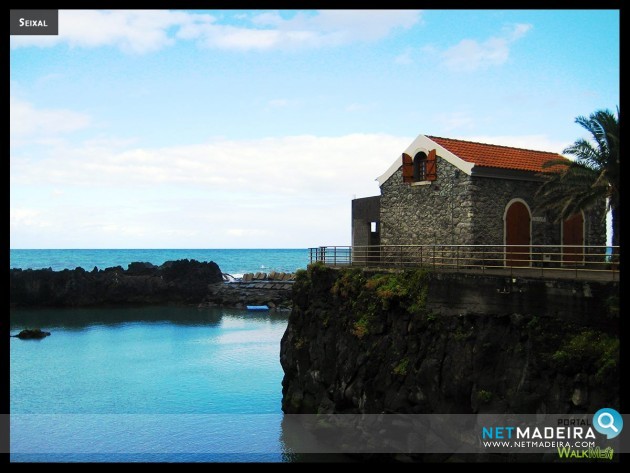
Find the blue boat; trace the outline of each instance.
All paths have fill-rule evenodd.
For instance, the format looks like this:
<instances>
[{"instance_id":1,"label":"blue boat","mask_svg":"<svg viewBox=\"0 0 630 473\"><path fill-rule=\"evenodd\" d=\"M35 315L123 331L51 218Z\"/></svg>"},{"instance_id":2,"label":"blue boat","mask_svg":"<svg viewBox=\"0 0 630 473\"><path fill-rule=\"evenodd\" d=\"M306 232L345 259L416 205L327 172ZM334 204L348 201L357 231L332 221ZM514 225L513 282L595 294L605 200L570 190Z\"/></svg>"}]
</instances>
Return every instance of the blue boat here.
<instances>
[{"instance_id":1,"label":"blue boat","mask_svg":"<svg viewBox=\"0 0 630 473\"><path fill-rule=\"evenodd\" d=\"M256 311L264 311L269 310L269 307L266 305L249 305L245 307L247 307L247 310Z\"/></svg>"}]
</instances>

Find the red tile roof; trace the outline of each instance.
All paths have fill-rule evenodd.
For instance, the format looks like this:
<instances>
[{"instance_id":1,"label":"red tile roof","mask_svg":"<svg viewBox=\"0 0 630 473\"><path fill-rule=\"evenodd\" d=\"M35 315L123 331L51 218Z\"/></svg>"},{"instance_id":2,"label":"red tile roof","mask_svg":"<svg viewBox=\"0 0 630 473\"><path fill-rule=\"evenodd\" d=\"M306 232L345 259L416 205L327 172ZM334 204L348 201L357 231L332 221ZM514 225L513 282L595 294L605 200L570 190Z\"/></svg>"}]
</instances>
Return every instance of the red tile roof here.
<instances>
[{"instance_id":1,"label":"red tile roof","mask_svg":"<svg viewBox=\"0 0 630 473\"><path fill-rule=\"evenodd\" d=\"M501 168L540 172L542 171L542 164L551 159L568 159L556 153L530 150L510 147L487 144L440 137L428 136L427 137L452 153L465 161L473 163L477 166L484 167ZM552 169L548 168L543 171L548 171Z\"/></svg>"}]
</instances>

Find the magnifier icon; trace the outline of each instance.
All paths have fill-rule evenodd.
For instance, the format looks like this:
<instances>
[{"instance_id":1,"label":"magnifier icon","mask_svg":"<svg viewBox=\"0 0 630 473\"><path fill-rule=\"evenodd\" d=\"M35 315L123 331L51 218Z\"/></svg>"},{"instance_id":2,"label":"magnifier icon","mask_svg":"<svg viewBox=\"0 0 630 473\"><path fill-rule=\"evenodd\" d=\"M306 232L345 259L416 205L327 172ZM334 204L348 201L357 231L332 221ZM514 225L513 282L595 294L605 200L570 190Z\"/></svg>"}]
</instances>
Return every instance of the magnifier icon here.
<instances>
[{"instance_id":1,"label":"magnifier icon","mask_svg":"<svg viewBox=\"0 0 630 473\"><path fill-rule=\"evenodd\" d=\"M612 429L615 433L619 433L619 429L614 425L614 420L613 415L607 412L603 412L598 416L597 421L599 425L602 429L608 429L608 428ZM609 421L606 423L604 423L603 418L607 419Z\"/></svg>"}]
</instances>

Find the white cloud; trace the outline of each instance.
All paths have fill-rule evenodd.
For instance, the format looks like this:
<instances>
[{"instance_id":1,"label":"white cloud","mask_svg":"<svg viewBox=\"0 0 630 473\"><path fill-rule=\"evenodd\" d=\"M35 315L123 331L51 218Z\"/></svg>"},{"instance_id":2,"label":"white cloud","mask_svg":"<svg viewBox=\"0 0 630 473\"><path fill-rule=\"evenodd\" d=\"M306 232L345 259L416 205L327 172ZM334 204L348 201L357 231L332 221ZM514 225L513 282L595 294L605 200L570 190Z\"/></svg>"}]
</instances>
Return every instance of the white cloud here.
<instances>
[{"instance_id":1,"label":"white cloud","mask_svg":"<svg viewBox=\"0 0 630 473\"><path fill-rule=\"evenodd\" d=\"M394 58L394 62L395 64L404 65L408 65L412 63L413 61L411 56L411 52L408 48L406 51L400 54Z\"/></svg>"},{"instance_id":2,"label":"white cloud","mask_svg":"<svg viewBox=\"0 0 630 473\"><path fill-rule=\"evenodd\" d=\"M10 209L10 219L11 223L18 223L22 222L29 223L34 222L41 213L33 209L16 207Z\"/></svg>"},{"instance_id":3,"label":"white cloud","mask_svg":"<svg viewBox=\"0 0 630 473\"><path fill-rule=\"evenodd\" d=\"M273 11L269 12L265 12L253 15L250 20L253 25L260 27L278 27L286 22L282 17L278 11ZM246 16L242 16L243 19L247 18Z\"/></svg>"},{"instance_id":4,"label":"white cloud","mask_svg":"<svg viewBox=\"0 0 630 473\"><path fill-rule=\"evenodd\" d=\"M508 29L503 29L503 36L492 37L482 42L471 39L464 39L454 46L447 49L441 53L443 65L454 71L472 71L483 68L500 65L506 62L509 56L511 43L521 38L530 30L532 26L528 24L518 24Z\"/></svg>"},{"instance_id":5,"label":"white cloud","mask_svg":"<svg viewBox=\"0 0 630 473\"><path fill-rule=\"evenodd\" d=\"M38 79L37 80L37 85L40 86L49 82L56 82L61 80L65 78L65 75L60 73L51 73L43 76Z\"/></svg>"},{"instance_id":6,"label":"white cloud","mask_svg":"<svg viewBox=\"0 0 630 473\"><path fill-rule=\"evenodd\" d=\"M410 10L323 10L312 16L299 15L277 26L286 30L302 30L319 32L323 41L330 39L334 42L340 40L344 41L357 40L374 40L382 38L399 28L408 29L420 21L421 12Z\"/></svg>"},{"instance_id":7,"label":"white cloud","mask_svg":"<svg viewBox=\"0 0 630 473\"><path fill-rule=\"evenodd\" d=\"M254 228L231 228L226 230L226 234L231 237L241 238L246 237L262 237L267 236L271 233L265 230Z\"/></svg>"},{"instance_id":8,"label":"white cloud","mask_svg":"<svg viewBox=\"0 0 630 473\"><path fill-rule=\"evenodd\" d=\"M10 100L10 133L12 140L34 136L45 137L76 131L87 127L91 124L91 120L88 115L69 110L59 109L38 109L29 103L12 97Z\"/></svg>"},{"instance_id":9,"label":"white cloud","mask_svg":"<svg viewBox=\"0 0 630 473\"><path fill-rule=\"evenodd\" d=\"M11 178L15 184L44 184L58 187L64 184L92 187L118 187L149 186L161 184L201 186L232 191L236 188L249 189L275 194L302 195L306 192L318 193L322 189L334 193L360 193L365 186L372 187L374 178L395 158L397 148L402 150L409 140L394 136L378 134L354 134L338 137L319 137L307 135L239 141L221 140L200 144L162 148L137 148L118 150L90 142L74 148L63 145L50 150L47 158L40 158L36 167L28 161L12 155ZM348 176L353 176L354 190L349 189Z\"/></svg>"},{"instance_id":10,"label":"white cloud","mask_svg":"<svg viewBox=\"0 0 630 473\"><path fill-rule=\"evenodd\" d=\"M95 140L76 148L63 144L38 159L36 166L25 157L11 155L11 247L301 247L329 244L350 244L351 198L378 195L379 191L375 178L386 170L413 138L380 134L352 134L337 137L321 137L306 135L250 140L216 140L206 143L160 148L120 148L120 143ZM497 136L468 135L450 137L487 143L558 152L567 144L548 139L547 135Z\"/></svg>"},{"instance_id":11,"label":"white cloud","mask_svg":"<svg viewBox=\"0 0 630 473\"><path fill-rule=\"evenodd\" d=\"M323 10L309 13L299 12L290 18L284 18L277 12L265 12L255 15L251 19L252 27L212 24L188 24L183 28L178 36L188 38L199 38L204 46L210 47L247 50L251 49L266 50L275 48L288 49L304 47L315 47L334 46L359 41L373 41L383 38L397 29L407 29L420 21L420 11L390 10L375 11L369 10Z\"/></svg>"},{"instance_id":12,"label":"white cloud","mask_svg":"<svg viewBox=\"0 0 630 473\"><path fill-rule=\"evenodd\" d=\"M245 19L251 24L242 26L243 18L238 26L221 22L214 16L204 13L162 10L59 10L59 36L11 36L11 48L31 46L48 47L64 43L72 47L89 48L107 46L116 47L127 53L142 54L156 51L173 44L177 40L194 40L203 46L213 48L245 50L263 50L282 48L333 46L358 41L371 41L381 39L397 29L407 29L420 21L420 11L390 10L373 11L367 10L327 10L305 13L301 12L286 20L277 12L264 12Z\"/></svg>"},{"instance_id":13,"label":"white cloud","mask_svg":"<svg viewBox=\"0 0 630 473\"><path fill-rule=\"evenodd\" d=\"M254 49L259 50L270 49L277 46L283 42L283 36L278 30L262 29L254 29L220 25L209 25L197 28L197 36L201 39L201 43L207 47L217 47L223 49L236 49L245 50Z\"/></svg>"},{"instance_id":14,"label":"white cloud","mask_svg":"<svg viewBox=\"0 0 630 473\"><path fill-rule=\"evenodd\" d=\"M412 138L378 134L353 134L338 137L321 137L306 135L250 140L217 140L207 143L160 148L119 148L120 143L94 140L75 148L62 142L35 159L19 148L20 156L12 151L10 169L11 199L15 206L29 208L33 212L15 211L11 220L11 239L13 247L286 247L316 245L325 240L340 244L349 243L350 202L353 196L361 197L379 194L376 179ZM44 235L40 231L39 216L45 216L50 225Z\"/></svg>"},{"instance_id":15,"label":"white cloud","mask_svg":"<svg viewBox=\"0 0 630 473\"><path fill-rule=\"evenodd\" d=\"M519 39L532 29L532 24L517 24L511 27L505 27L504 32L509 41L515 41Z\"/></svg>"}]
</instances>

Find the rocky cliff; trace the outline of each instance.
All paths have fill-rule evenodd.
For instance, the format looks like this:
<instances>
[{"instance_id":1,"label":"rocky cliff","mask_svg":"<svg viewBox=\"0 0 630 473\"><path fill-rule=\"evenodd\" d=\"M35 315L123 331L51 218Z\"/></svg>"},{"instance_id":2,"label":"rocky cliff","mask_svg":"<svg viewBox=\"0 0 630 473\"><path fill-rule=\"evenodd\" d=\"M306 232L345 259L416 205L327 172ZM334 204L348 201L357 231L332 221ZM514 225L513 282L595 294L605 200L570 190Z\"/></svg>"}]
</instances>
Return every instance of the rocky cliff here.
<instances>
[{"instance_id":1,"label":"rocky cliff","mask_svg":"<svg viewBox=\"0 0 630 473\"><path fill-rule=\"evenodd\" d=\"M316 264L297 274L293 294L293 309L281 345L281 361L284 371L282 408L285 413L536 413L580 413L593 412L603 406L619 408L619 352L617 295L618 285L611 283L590 284L587 292L533 281L527 299L542 301L565 297L586 314L575 314L574 321L546 312L543 305L534 305L536 312L514 312L514 305L506 302L488 304L494 312L439 311L432 301L432 287L445 286L436 275L417 270L394 273L377 273L354 269L334 270ZM486 297L505 298L504 281L496 280L496 290L485 290ZM527 281L518 281L521 289L512 296L517 300L527 289ZM449 282L453 299L457 299L457 280ZM491 280L479 280L478 286L493 284Z\"/></svg>"},{"instance_id":2,"label":"rocky cliff","mask_svg":"<svg viewBox=\"0 0 630 473\"><path fill-rule=\"evenodd\" d=\"M120 266L100 270L95 267L92 271L86 271L82 268L59 271L10 269L10 307L79 306L90 306L116 304L198 303L208 294L208 285L223 281L222 273L217 264L213 262L201 262L185 259L166 262L159 267L148 263L131 263L126 271Z\"/></svg>"}]
</instances>

